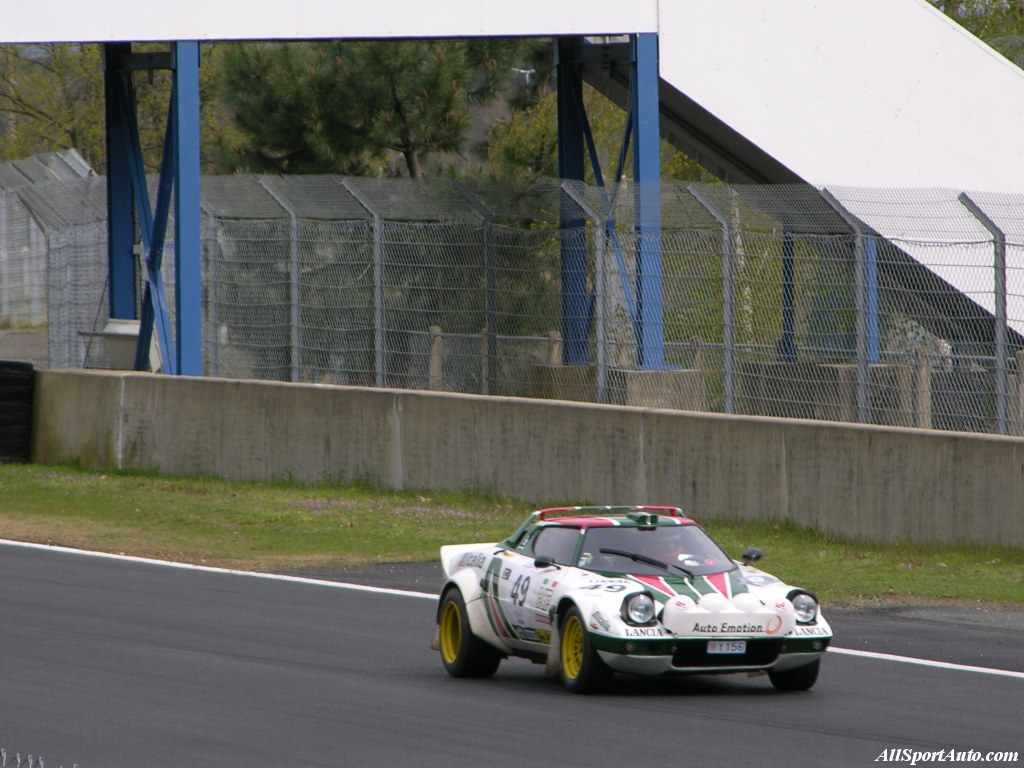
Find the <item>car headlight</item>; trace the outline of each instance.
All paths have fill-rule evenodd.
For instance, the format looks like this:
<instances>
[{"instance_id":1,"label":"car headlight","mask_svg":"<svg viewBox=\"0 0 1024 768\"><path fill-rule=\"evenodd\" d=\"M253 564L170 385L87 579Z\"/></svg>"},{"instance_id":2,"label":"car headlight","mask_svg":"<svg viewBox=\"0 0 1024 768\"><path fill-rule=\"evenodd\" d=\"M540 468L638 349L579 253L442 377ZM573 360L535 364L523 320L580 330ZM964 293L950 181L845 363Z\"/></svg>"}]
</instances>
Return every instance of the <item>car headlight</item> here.
<instances>
[{"instance_id":1,"label":"car headlight","mask_svg":"<svg viewBox=\"0 0 1024 768\"><path fill-rule=\"evenodd\" d=\"M818 612L818 603L815 596L805 591L796 590L787 595L794 608L797 621L802 624L808 624L812 623L816 620Z\"/></svg>"},{"instance_id":2,"label":"car headlight","mask_svg":"<svg viewBox=\"0 0 1024 768\"><path fill-rule=\"evenodd\" d=\"M655 615L655 602L652 596L646 592L632 594L624 599L622 610L623 619L628 623L636 625L642 625L650 623Z\"/></svg>"}]
</instances>

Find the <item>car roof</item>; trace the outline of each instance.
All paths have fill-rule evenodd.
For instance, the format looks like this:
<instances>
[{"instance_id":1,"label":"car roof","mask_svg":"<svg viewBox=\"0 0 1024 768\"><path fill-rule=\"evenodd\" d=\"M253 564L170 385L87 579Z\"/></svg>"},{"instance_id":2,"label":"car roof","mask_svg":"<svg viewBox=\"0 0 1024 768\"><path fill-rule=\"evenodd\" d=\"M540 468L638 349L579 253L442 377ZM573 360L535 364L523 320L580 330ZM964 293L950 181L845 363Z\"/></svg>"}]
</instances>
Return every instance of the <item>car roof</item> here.
<instances>
[{"instance_id":1,"label":"car roof","mask_svg":"<svg viewBox=\"0 0 1024 768\"><path fill-rule=\"evenodd\" d=\"M629 506L588 506L556 507L539 510L532 516L534 525L557 525L576 528L605 527L619 526L626 527L638 527L691 525L695 522L686 516L679 507L640 505Z\"/></svg>"}]
</instances>

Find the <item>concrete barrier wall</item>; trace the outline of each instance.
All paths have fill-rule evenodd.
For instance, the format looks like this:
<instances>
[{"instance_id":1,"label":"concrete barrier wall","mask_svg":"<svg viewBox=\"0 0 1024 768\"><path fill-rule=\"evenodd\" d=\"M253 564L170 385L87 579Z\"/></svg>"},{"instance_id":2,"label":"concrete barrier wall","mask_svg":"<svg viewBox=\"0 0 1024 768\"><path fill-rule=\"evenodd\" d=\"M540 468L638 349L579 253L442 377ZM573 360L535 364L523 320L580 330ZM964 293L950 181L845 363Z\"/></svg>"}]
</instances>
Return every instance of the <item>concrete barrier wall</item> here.
<instances>
[{"instance_id":1,"label":"concrete barrier wall","mask_svg":"<svg viewBox=\"0 0 1024 768\"><path fill-rule=\"evenodd\" d=\"M538 505L569 503L641 503L681 505L699 519L784 519L847 538L883 541L902 539L948 543L976 542L1024 547L1024 439L800 420L745 417L564 402L407 391L163 376L118 371L37 371L32 460L42 464L77 462L86 467L139 469L179 475L201 474L241 480L292 480L303 483L347 484L363 480L394 489L477 490L514 497Z\"/></svg>"}]
</instances>

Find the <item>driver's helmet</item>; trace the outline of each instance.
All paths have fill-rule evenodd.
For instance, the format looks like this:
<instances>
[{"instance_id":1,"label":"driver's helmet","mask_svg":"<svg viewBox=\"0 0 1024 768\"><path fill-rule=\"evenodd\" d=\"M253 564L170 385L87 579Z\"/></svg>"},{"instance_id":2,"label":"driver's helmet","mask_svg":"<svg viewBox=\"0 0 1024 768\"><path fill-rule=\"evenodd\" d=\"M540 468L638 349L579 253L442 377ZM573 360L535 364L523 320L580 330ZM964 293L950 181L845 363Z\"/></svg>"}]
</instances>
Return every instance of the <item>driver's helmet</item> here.
<instances>
[{"instance_id":1,"label":"driver's helmet","mask_svg":"<svg viewBox=\"0 0 1024 768\"><path fill-rule=\"evenodd\" d=\"M680 564L688 554L685 550L684 538L682 530L677 528L659 527L650 538L650 542L644 554L667 564Z\"/></svg>"},{"instance_id":2,"label":"driver's helmet","mask_svg":"<svg viewBox=\"0 0 1024 768\"><path fill-rule=\"evenodd\" d=\"M651 551L644 553L649 556L664 563L689 568L711 564L706 558L704 554L693 550L691 538L687 536L685 531L682 527L674 528L663 527L658 529L657 534L651 541Z\"/></svg>"}]
</instances>

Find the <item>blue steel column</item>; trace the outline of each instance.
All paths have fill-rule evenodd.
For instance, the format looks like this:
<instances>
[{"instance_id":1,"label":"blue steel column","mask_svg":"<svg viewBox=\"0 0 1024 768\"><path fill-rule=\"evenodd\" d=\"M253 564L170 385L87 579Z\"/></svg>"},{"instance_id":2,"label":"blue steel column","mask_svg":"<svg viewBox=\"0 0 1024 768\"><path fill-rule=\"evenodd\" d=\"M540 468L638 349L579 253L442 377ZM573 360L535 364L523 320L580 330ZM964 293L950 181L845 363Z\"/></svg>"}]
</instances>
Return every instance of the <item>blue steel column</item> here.
<instances>
[{"instance_id":1,"label":"blue steel column","mask_svg":"<svg viewBox=\"0 0 1024 768\"><path fill-rule=\"evenodd\" d=\"M202 375L201 244L199 105L199 51L197 41L180 41L172 44L174 75L172 93L172 124L167 127L176 134L174 163L176 168L175 201L176 328L178 361L177 370L180 375Z\"/></svg>"},{"instance_id":2,"label":"blue steel column","mask_svg":"<svg viewBox=\"0 0 1024 768\"><path fill-rule=\"evenodd\" d=\"M584 364L588 362L589 309L587 291L587 264L585 222L577 206L563 191L560 210L563 364ZM556 82L559 176L563 179L584 181L584 126L581 110L582 76L574 55L575 48L580 44L578 38L559 38L556 42Z\"/></svg>"},{"instance_id":3,"label":"blue steel column","mask_svg":"<svg viewBox=\"0 0 1024 768\"><path fill-rule=\"evenodd\" d=\"M159 338L165 373L202 375L200 242L198 46L197 42L172 42L170 54L132 54L130 43L105 45L105 82L107 115L109 254L112 317L131 318L136 317L134 244L136 215L146 263L146 284L142 301L135 369L145 369L154 326ZM151 207L138 130L132 71L170 68L173 79L155 209ZM176 318L177 344L172 333L161 271L163 250L173 189L175 207L176 289Z\"/></svg>"},{"instance_id":4,"label":"blue steel column","mask_svg":"<svg viewBox=\"0 0 1024 768\"><path fill-rule=\"evenodd\" d=\"M121 105L119 73L115 64L119 58L132 52L130 43L104 44L104 70L107 176L109 307L110 318L136 319L135 245L135 232L132 203L133 198L131 169L124 147L128 146L130 126Z\"/></svg>"},{"instance_id":5,"label":"blue steel column","mask_svg":"<svg viewBox=\"0 0 1024 768\"><path fill-rule=\"evenodd\" d=\"M657 35L652 32L632 36L631 75L631 111L634 122L633 139L633 156L634 176L638 191L636 202L636 225L638 240L637 265L638 367L642 369L659 369L664 367L663 311L660 184L659 84Z\"/></svg>"}]
</instances>

